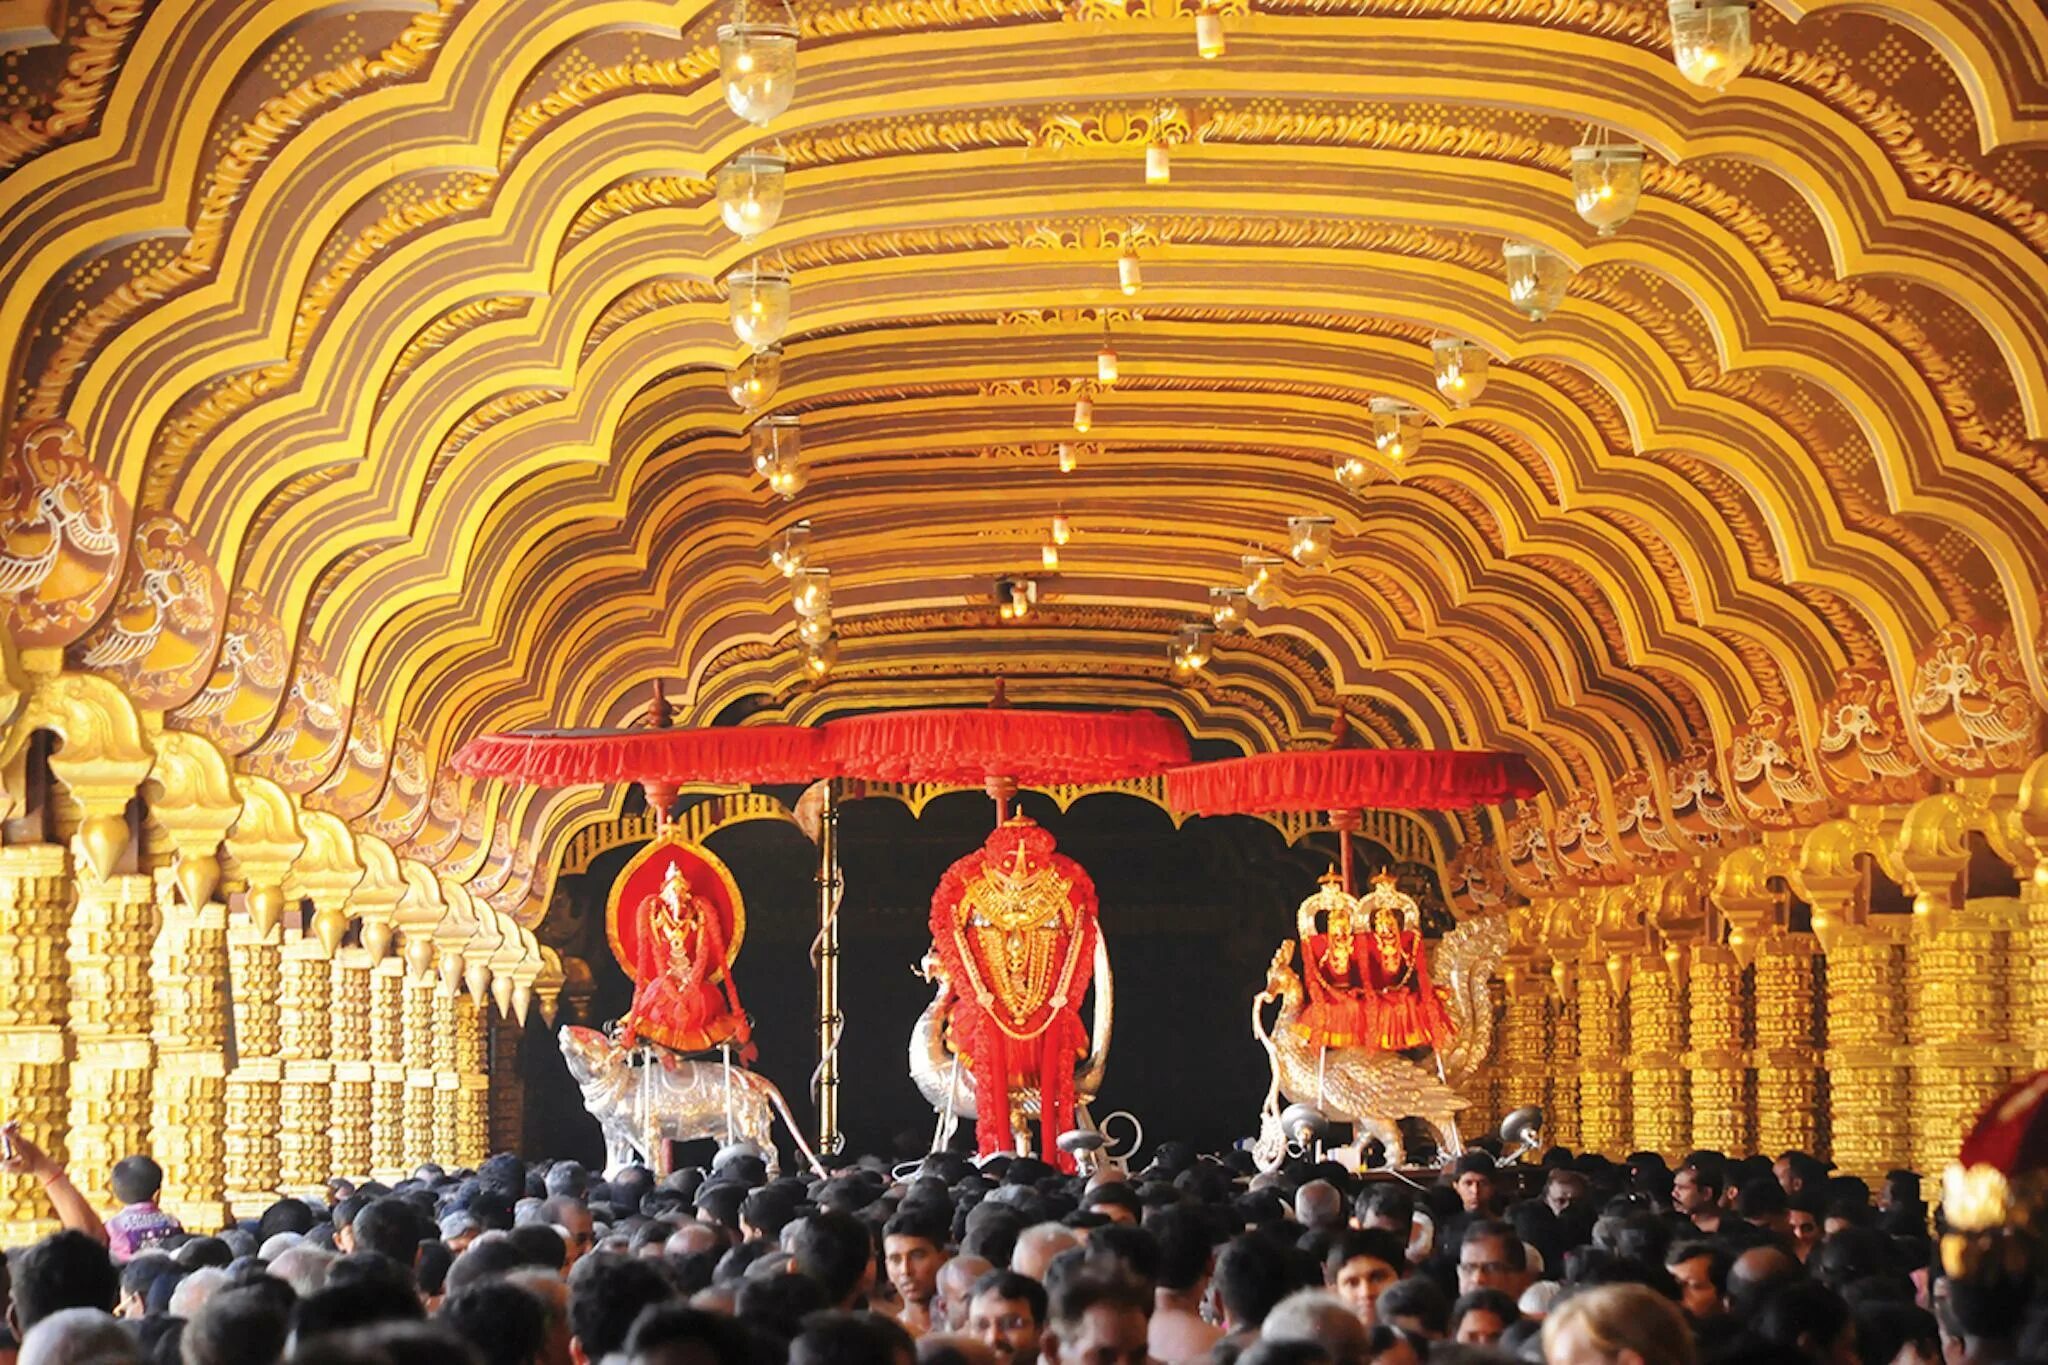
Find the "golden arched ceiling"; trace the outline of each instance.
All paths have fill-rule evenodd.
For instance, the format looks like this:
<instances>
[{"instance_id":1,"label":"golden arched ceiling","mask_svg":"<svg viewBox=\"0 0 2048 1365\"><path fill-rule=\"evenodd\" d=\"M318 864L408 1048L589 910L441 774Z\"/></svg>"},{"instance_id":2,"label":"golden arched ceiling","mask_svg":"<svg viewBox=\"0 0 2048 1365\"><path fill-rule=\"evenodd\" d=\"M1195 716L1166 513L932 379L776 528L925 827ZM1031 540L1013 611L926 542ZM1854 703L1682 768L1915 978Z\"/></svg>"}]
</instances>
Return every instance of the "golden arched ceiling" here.
<instances>
[{"instance_id":1,"label":"golden arched ceiling","mask_svg":"<svg viewBox=\"0 0 2048 1365\"><path fill-rule=\"evenodd\" d=\"M0 339L14 420L67 423L134 522L122 591L24 638L71 646L71 664L158 682L144 702L312 801L516 901L565 800L476 790L435 773L478 730L625 719L661 678L702 718L763 709L801 719L905 696L978 695L1002 672L1066 699L1167 706L1201 735L1269 748L1317 734L1345 709L1383 743L1517 747L1539 763L1561 818L1629 828L1638 808L1684 816L1702 781L1756 828L2018 764L2048 693L2048 17L2030 0L1777 0L1759 5L1750 73L1711 96L1677 74L1662 0L1292 0L1226 5L1227 55L1202 62L1179 0L920 0L893 7L805 4L797 101L768 131L792 166L781 222L749 247L721 224L709 177L763 135L727 110L710 41L724 10L697 3L441 0L339 10L307 0L49 0L52 33L6 55L11 117L0 131ZM740 354L726 319L725 273L765 253L797 281L778 411L802 416L808 487L787 504L762 491L722 375ZM1165 641L1300 513L1337 519L1335 568L1286 574L1286 593L1191 686L1168 677ZM801 517L834 576L841 665L809 691L769 541ZM1567 159L1590 125L1650 148L1643 207L1618 236L1597 239L1572 211ZM1423 408L1431 429L1402 476L1349 494L1330 478L1334 455L1378 461L1367 404L1390 395ZM1499 265L1503 238L1533 240L1577 268L1568 304L1538 324L1509 307ZM1106 320L1123 359L1072 475L1053 466ZM1469 336L1495 357L1484 398L1457 411L1432 386L1430 340ZM171 556L214 585L166 635L147 570ZM1028 631L997 626L990 585L1009 573L1042 576L1049 602ZM1039 541L1059 511L1077 527L1057 576L1038 574ZM1118 293L1114 260L1127 241L1145 262L1141 294ZM1144 145L1174 143L1171 183L1143 183Z\"/></svg>"}]
</instances>

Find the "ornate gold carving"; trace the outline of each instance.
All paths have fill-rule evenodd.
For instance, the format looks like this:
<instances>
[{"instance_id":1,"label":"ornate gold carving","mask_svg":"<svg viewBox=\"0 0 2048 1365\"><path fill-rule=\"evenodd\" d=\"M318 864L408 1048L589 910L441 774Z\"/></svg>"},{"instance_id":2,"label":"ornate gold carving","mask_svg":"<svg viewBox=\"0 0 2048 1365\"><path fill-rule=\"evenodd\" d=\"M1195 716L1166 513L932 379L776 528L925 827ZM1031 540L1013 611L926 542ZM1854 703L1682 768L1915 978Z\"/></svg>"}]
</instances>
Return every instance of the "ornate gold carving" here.
<instances>
[{"instance_id":1,"label":"ornate gold carving","mask_svg":"<svg viewBox=\"0 0 2048 1365\"><path fill-rule=\"evenodd\" d=\"M277 619L254 593L241 587L230 592L227 619L217 659L208 680L197 695L169 716L170 723L206 736L230 754L242 754L261 739L276 714L290 669L291 648Z\"/></svg>"},{"instance_id":2,"label":"ornate gold carving","mask_svg":"<svg viewBox=\"0 0 2048 1365\"><path fill-rule=\"evenodd\" d=\"M1611 883L1624 875L1614 841L1603 826L1597 793L1582 790L1572 795L1561 808L1550 838L1550 847L1560 872L1567 879L1584 883Z\"/></svg>"},{"instance_id":3,"label":"ornate gold carving","mask_svg":"<svg viewBox=\"0 0 2048 1365\"><path fill-rule=\"evenodd\" d=\"M1692 949L1689 965L1689 1050L1685 1058L1689 1074L1694 1145L1729 1152L1754 1150L1749 1121L1753 1112L1745 1035L1745 990L1743 969L1734 955L1725 948L1704 945Z\"/></svg>"},{"instance_id":4,"label":"ornate gold carving","mask_svg":"<svg viewBox=\"0 0 2048 1365\"><path fill-rule=\"evenodd\" d=\"M312 791L332 773L350 731L351 709L319 647L311 640L301 641L292 683L269 736L245 755L244 767L299 795Z\"/></svg>"},{"instance_id":5,"label":"ornate gold carving","mask_svg":"<svg viewBox=\"0 0 2048 1365\"><path fill-rule=\"evenodd\" d=\"M1197 140L1199 125L1181 105L1171 103L1135 107L1111 106L1083 113L1056 113L1043 116L1032 133L1032 145L1051 150L1131 146L1142 147L1156 142L1171 146Z\"/></svg>"},{"instance_id":6,"label":"ornate gold carving","mask_svg":"<svg viewBox=\"0 0 2048 1365\"><path fill-rule=\"evenodd\" d=\"M1796 718L1782 707L1766 703L1758 705L1735 731L1728 756L1728 771L1738 800L1749 823L1765 830L1817 824L1832 813L1831 799L1815 777Z\"/></svg>"},{"instance_id":7,"label":"ornate gold carving","mask_svg":"<svg viewBox=\"0 0 2048 1365\"><path fill-rule=\"evenodd\" d=\"M1659 1152L1675 1160L1687 1150L1691 1135L1687 1098L1687 1077L1680 1064L1685 1019L1679 983L1661 954L1645 953L1638 957L1630 976L1628 999L1629 1021L1628 1077L1634 1148Z\"/></svg>"},{"instance_id":8,"label":"ornate gold carving","mask_svg":"<svg viewBox=\"0 0 2048 1365\"><path fill-rule=\"evenodd\" d=\"M1578 972L1577 1007L1578 1013L1580 1141L1585 1150L1617 1156L1627 1150L1631 1135L1628 1080L1624 1071L1620 1039L1620 1003L1613 983L1606 971L1590 966Z\"/></svg>"},{"instance_id":9,"label":"ornate gold carving","mask_svg":"<svg viewBox=\"0 0 2048 1365\"><path fill-rule=\"evenodd\" d=\"M366 706L354 708L351 727L340 765L318 789L308 795L306 804L312 809L329 812L350 823L367 814L375 805L385 784L391 754L385 744L383 723L374 710Z\"/></svg>"},{"instance_id":10,"label":"ornate gold carving","mask_svg":"<svg viewBox=\"0 0 2048 1365\"><path fill-rule=\"evenodd\" d=\"M615 183L586 204L570 225L564 240L564 249L570 248L606 224L638 212L700 204L709 201L716 190L713 182L702 177L673 175L634 176ZM508 303L514 300L488 301L484 304ZM488 320L480 314L475 321Z\"/></svg>"},{"instance_id":11,"label":"ornate gold carving","mask_svg":"<svg viewBox=\"0 0 2048 1365\"><path fill-rule=\"evenodd\" d=\"M1907 1056L1900 1044L1906 1035L1903 956L1899 945L1880 929L1852 926L1838 933L1827 954L1827 1004L1829 1099L1832 1158L1846 1171L1872 1181L1910 1160Z\"/></svg>"},{"instance_id":12,"label":"ornate gold carving","mask_svg":"<svg viewBox=\"0 0 2048 1365\"><path fill-rule=\"evenodd\" d=\"M1816 1151L1820 1106L1814 1030L1815 982L1813 944L1808 936L1774 932L1760 944L1755 973L1755 1067L1759 1149Z\"/></svg>"},{"instance_id":13,"label":"ornate gold carving","mask_svg":"<svg viewBox=\"0 0 2048 1365\"><path fill-rule=\"evenodd\" d=\"M17 107L0 124L0 172L8 171L85 128L97 117L109 89L122 66L121 57L149 5L148 0L92 0L75 39L69 46L63 75L45 113Z\"/></svg>"},{"instance_id":14,"label":"ornate gold carving","mask_svg":"<svg viewBox=\"0 0 2048 1365\"><path fill-rule=\"evenodd\" d=\"M1923 764L1911 746L1904 714L1888 673L1877 667L1848 669L1839 677L1835 691L1822 708L1819 735L1813 753L1827 784L1851 803L1876 804L1910 801L1925 793L1928 778Z\"/></svg>"},{"instance_id":15,"label":"ornate gold carving","mask_svg":"<svg viewBox=\"0 0 2048 1365\"><path fill-rule=\"evenodd\" d=\"M1970 623L1959 621L1948 623L1920 656L1914 676L1910 710L1917 736L1934 766L1945 773L1963 777L2018 770L2035 756L2040 746L2041 714L2030 695L2010 627L1996 633Z\"/></svg>"},{"instance_id":16,"label":"ornate gold carving","mask_svg":"<svg viewBox=\"0 0 2048 1365\"><path fill-rule=\"evenodd\" d=\"M15 431L0 462L0 618L19 647L68 645L85 633L115 595L130 517L126 502L90 463L73 427L44 420Z\"/></svg>"},{"instance_id":17,"label":"ornate gold carving","mask_svg":"<svg viewBox=\"0 0 2048 1365\"><path fill-rule=\"evenodd\" d=\"M1746 831L1746 826L1721 792L1716 762L1710 748L1703 744L1687 747L1668 768L1668 798L1674 821L1699 847L1712 848Z\"/></svg>"},{"instance_id":18,"label":"ornate gold carving","mask_svg":"<svg viewBox=\"0 0 2048 1365\"><path fill-rule=\"evenodd\" d=\"M214 566L180 521L167 513L154 513L138 521L117 592L101 622L71 646L69 657L75 667L93 669L121 684L140 710L172 709L190 700L209 676L220 644L226 617L226 590Z\"/></svg>"}]
</instances>

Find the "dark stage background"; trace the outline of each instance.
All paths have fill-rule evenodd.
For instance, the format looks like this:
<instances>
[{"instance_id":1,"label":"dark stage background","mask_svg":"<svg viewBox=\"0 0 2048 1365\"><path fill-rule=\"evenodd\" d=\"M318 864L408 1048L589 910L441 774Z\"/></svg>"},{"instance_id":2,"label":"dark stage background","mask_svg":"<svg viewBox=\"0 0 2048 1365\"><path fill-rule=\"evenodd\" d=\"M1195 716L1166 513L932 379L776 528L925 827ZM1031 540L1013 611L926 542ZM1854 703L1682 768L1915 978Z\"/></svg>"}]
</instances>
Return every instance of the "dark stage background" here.
<instances>
[{"instance_id":1,"label":"dark stage background","mask_svg":"<svg viewBox=\"0 0 2048 1365\"><path fill-rule=\"evenodd\" d=\"M1252 1132L1267 1083L1266 1057L1249 1031L1249 1006L1277 944L1294 934L1294 909L1334 857L1329 835L1290 849L1274 828L1245 817L1190 820L1177 831L1164 811L1141 799L1114 794L1085 796L1065 814L1034 792L1019 801L1095 879L1116 982L1115 1029L1105 1086L1094 1113L1131 1109L1145 1125L1148 1143L1172 1137L1219 1149ZM977 846L991 829L992 805L984 795L964 792L936 798L916 820L895 800L872 798L843 803L840 824L846 893L841 912L841 999L847 1022L842 1044L841 1124L851 1152L914 1156L927 1150L935 1119L906 1074L908 1034L931 992L912 970L929 945L929 898L946 866ZM816 922L815 849L792 825L759 820L716 832L707 845L732 868L747 904L747 928L735 975L760 1048L759 1068L779 1085L810 1135L816 1113L807 1089L814 1062L814 983L807 955ZM604 945L603 906L608 886L636 846L602 853L586 874L565 878L543 936L591 964L598 985L591 1020L601 1023L626 1011L631 986ZM527 1153L601 1161L600 1139L538 1015L523 1040ZM1385 851L1360 841L1361 873L1386 863Z\"/></svg>"}]
</instances>

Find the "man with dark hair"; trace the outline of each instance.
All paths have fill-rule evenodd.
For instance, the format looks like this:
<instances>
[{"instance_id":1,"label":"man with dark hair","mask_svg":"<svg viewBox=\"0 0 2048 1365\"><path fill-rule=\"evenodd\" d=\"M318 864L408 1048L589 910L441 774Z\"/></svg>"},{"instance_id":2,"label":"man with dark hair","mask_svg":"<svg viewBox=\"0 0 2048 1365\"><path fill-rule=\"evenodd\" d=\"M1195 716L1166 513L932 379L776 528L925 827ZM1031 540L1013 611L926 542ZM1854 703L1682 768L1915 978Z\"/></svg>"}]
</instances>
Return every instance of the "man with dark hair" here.
<instances>
[{"instance_id":1,"label":"man with dark hair","mask_svg":"<svg viewBox=\"0 0 2048 1365\"><path fill-rule=\"evenodd\" d=\"M985 1344L996 1357L997 1365L1030 1365L1038 1353L1048 1307L1046 1291L1036 1280L1005 1270L992 1271L977 1282L971 1293L967 1331Z\"/></svg>"},{"instance_id":2,"label":"man with dark hair","mask_svg":"<svg viewBox=\"0 0 2048 1365\"><path fill-rule=\"evenodd\" d=\"M590 1210L578 1198L566 1195L552 1195L537 1208L537 1220L560 1229L566 1244L567 1265L571 1268L595 1247L595 1220Z\"/></svg>"},{"instance_id":3,"label":"man with dark hair","mask_svg":"<svg viewBox=\"0 0 2048 1365\"><path fill-rule=\"evenodd\" d=\"M1497 1168L1489 1156L1480 1151L1468 1151L1459 1157L1453 1169L1452 1186L1460 1201L1460 1210L1442 1225L1436 1247L1453 1253L1462 1240L1466 1228L1474 1222L1496 1218L1498 1214Z\"/></svg>"},{"instance_id":4,"label":"man with dark hair","mask_svg":"<svg viewBox=\"0 0 2048 1365\"><path fill-rule=\"evenodd\" d=\"M1143 1205L1137 1194L1129 1185L1118 1182L1108 1182L1087 1191L1082 1204L1083 1209L1101 1214L1113 1222L1136 1226L1142 1217Z\"/></svg>"},{"instance_id":5,"label":"man with dark hair","mask_svg":"<svg viewBox=\"0 0 2048 1365\"><path fill-rule=\"evenodd\" d=\"M1727 1281L1732 1259L1725 1249L1710 1242L1692 1241L1675 1244L1667 1253L1664 1263L1680 1290L1680 1305L1693 1323L1698 1324L1726 1314Z\"/></svg>"},{"instance_id":6,"label":"man with dark hair","mask_svg":"<svg viewBox=\"0 0 2048 1365\"><path fill-rule=\"evenodd\" d=\"M284 1353L290 1326L289 1310L273 1295L256 1288L230 1288L214 1294L187 1324L180 1342L183 1365L274 1365Z\"/></svg>"},{"instance_id":7,"label":"man with dark hair","mask_svg":"<svg viewBox=\"0 0 2048 1365\"><path fill-rule=\"evenodd\" d=\"M352 1223L353 1244L358 1252L373 1252L389 1259L410 1273L417 1259L420 1243L427 1239L429 1230L409 1200L396 1196L388 1196L372 1201L357 1213Z\"/></svg>"},{"instance_id":8,"label":"man with dark hair","mask_svg":"<svg viewBox=\"0 0 2048 1365\"><path fill-rule=\"evenodd\" d=\"M1377 1302L1377 1312L1381 1325L1395 1327L1430 1340L1443 1339L1448 1329L1450 1300L1434 1280L1421 1276L1414 1276L1396 1282L1384 1291Z\"/></svg>"},{"instance_id":9,"label":"man with dark hair","mask_svg":"<svg viewBox=\"0 0 2048 1365\"><path fill-rule=\"evenodd\" d=\"M1522 1318L1516 1300L1503 1292L1492 1289L1477 1289L1461 1295L1451 1306L1448 1325L1450 1339L1456 1343L1486 1347L1496 1346L1505 1332Z\"/></svg>"},{"instance_id":10,"label":"man with dark hair","mask_svg":"<svg viewBox=\"0 0 2048 1365\"><path fill-rule=\"evenodd\" d=\"M596 1252L580 1261L569 1277L571 1352L575 1365L595 1365L624 1346L634 1322L647 1308L672 1301L676 1294L668 1279L650 1261L617 1253Z\"/></svg>"},{"instance_id":11,"label":"man with dark hair","mask_svg":"<svg viewBox=\"0 0 2048 1365\"><path fill-rule=\"evenodd\" d=\"M1823 1240L1824 1209L1821 1197L1812 1187L1806 1187L1788 1197L1786 1212L1786 1232L1794 1252L1802 1262L1808 1262Z\"/></svg>"},{"instance_id":12,"label":"man with dark hair","mask_svg":"<svg viewBox=\"0 0 2048 1365\"><path fill-rule=\"evenodd\" d=\"M1234 1238L1218 1256L1215 1277L1217 1291L1225 1313L1225 1328L1232 1338L1247 1339L1255 1334L1267 1315L1290 1291L1286 1254L1278 1244L1261 1234L1251 1233Z\"/></svg>"},{"instance_id":13,"label":"man with dark hair","mask_svg":"<svg viewBox=\"0 0 2048 1365\"><path fill-rule=\"evenodd\" d=\"M148 1156L138 1155L123 1158L113 1166L110 1182L115 1198L123 1207L105 1222L110 1255L118 1263L124 1263L139 1252L185 1232L178 1219L160 1209L157 1200L164 1182L161 1167Z\"/></svg>"},{"instance_id":14,"label":"man with dark hair","mask_svg":"<svg viewBox=\"0 0 2048 1365\"><path fill-rule=\"evenodd\" d=\"M915 1341L895 1322L878 1314L832 1312L813 1315L790 1347L787 1365L914 1365L916 1350Z\"/></svg>"},{"instance_id":15,"label":"man with dark hair","mask_svg":"<svg viewBox=\"0 0 2048 1365\"><path fill-rule=\"evenodd\" d=\"M1725 1177L1721 1162L1708 1160L1701 1154L1696 1154L1683 1163L1672 1180L1672 1203L1677 1214L1689 1220L1698 1233L1711 1235L1719 1231L1723 1219L1722 1200Z\"/></svg>"},{"instance_id":16,"label":"man with dark hair","mask_svg":"<svg viewBox=\"0 0 2048 1365\"><path fill-rule=\"evenodd\" d=\"M547 1340L548 1317L545 1305L530 1290L501 1280L482 1283L447 1297L435 1318L474 1347L484 1365L538 1365Z\"/></svg>"},{"instance_id":17,"label":"man with dark hair","mask_svg":"<svg viewBox=\"0 0 2048 1365\"><path fill-rule=\"evenodd\" d=\"M85 1233L68 1229L45 1237L14 1256L12 1264L12 1296L10 1314L17 1335L23 1335L44 1317L67 1308L89 1308L111 1314L119 1301L120 1275L103 1244Z\"/></svg>"},{"instance_id":18,"label":"man with dark hair","mask_svg":"<svg viewBox=\"0 0 2048 1365\"><path fill-rule=\"evenodd\" d=\"M1528 1267L1526 1248L1509 1224L1491 1219L1473 1222L1467 1226L1458 1245L1457 1275L1461 1294L1484 1288L1498 1289L1517 1299L1532 1280Z\"/></svg>"},{"instance_id":19,"label":"man with dark hair","mask_svg":"<svg viewBox=\"0 0 2048 1365\"><path fill-rule=\"evenodd\" d=\"M305 1342L321 1336L388 1323L421 1321L425 1315L408 1270L379 1255L359 1253L335 1262L327 1287L298 1304L293 1316L292 1333L296 1349Z\"/></svg>"},{"instance_id":20,"label":"man with dark hair","mask_svg":"<svg viewBox=\"0 0 2048 1365\"><path fill-rule=\"evenodd\" d=\"M753 1356L745 1332L730 1318L676 1303L648 1309L634 1325L625 1347L629 1365L746 1365Z\"/></svg>"},{"instance_id":21,"label":"man with dark hair","mask_svg":"<svg viewBox=\"0 0 2048 1365\"><path fill-rule=\"evenodd\" d=\"M822 1210L793 1224L788 1234L789 1249L796 1271L817 1281L824 1290L829 1304L838 1309L850 1309L858 1303L873 1284L874 1258L872 1240L866 1228L849 1213Z\"/></svg>"},{"instance_id":22,"label":"man with dark hair","mask_svg":"<svg viewBox=\"0 0 2048 1365\"><path fill-rule=\"evenodd\" d=\"M765 1186L747 1193L739 1207L739 1229L743 1238L775 1241L785 1226L794 1219L795 1203L783 1190L773 1186Z\"/></svg>"},{"instance_id":23,"label":"man with dark hair","mask_svg":"<svg viewBox=\"0 0 2048 1365\"><path fill-rule=\"evenodd\" d=\"M948 1258L945 1248L946 1232L939 1220L909 1207L889 1219L883 1234L884 1265L890 1281L903 1305L899 1322L915 1337L933 1329L931 1315L932 1303L936 1295L938 1273Z\"/></svg>"},{"instance_id":24,"label":"man with dark hair","mask_svg":"<svg viewBox=\"0 0 2048 1365\"><path fill-rule=\"evenodd\" d=\"M1784 1189L1774 1177L1760 1176L1746 1181L1740 1188L1736 1202L1736 1212L1739 1218L1777 1239L1787 1240L1788 1202Z\"/></svg>"},{"instance_id":25,"label":"man with dark hair","mask_svg":"<svg viewBox=\"0 0 2048 1365\"><path fill-rule=\"evenodd\" d=\"M536 1222L517 1227L504 1236L519 1254L523 1264L560 1273L568 1270L567 1243L562 1234L554 1225Z\"/></svg>"},{"instance_id":26,"label":"man with dark hair","mask_svg":"<svg viewBox=\"0 0 2048 1365\"><path fill-rule=\"evenodd\" d=\"M1047 1365L1144 1365L1147 1359L1149 1302L1141 1288L1116 1276L1081 1275L1067 1282L1052 1296L1048 1322L1040 1348Z\"/></svg>"},{"instance_id":27,"label":"man with dark hair","mask_svg":"<svg viewBox=\"0 0 2048 1365\"><path fill-rule=\"evenodd\" d=\"M1328 1289L1345 1303L1367 1328L1378 1323L1376 1304L1380 1294L1405 1274L1407 1266L1405 1242L1396 1234L1375 1227L1346 1232L1333 1241L1324 1258L1324 1281Z\"/></svg>"},{"instance_id":28,"label":"man with dark hair","mask_svg":"<svg viewBox=\"0 0 2048 1365\"><path fill-rule=\"evenodd\" d=\"M1200 1311L1215 1264L1210 1220L1204 1210L1191 1205L1174 1205L1152 1210L1142 1229L1153 1238L1157 1252L1157 1273L1149 1332L1150 1353L1154 1359L1171 1364L1206 1356L1224 1332L1203 1319Z\"/></svg>"},{"instance_id":29,"label":"man with dark hair","mask_svg":"<svg viewBox=\"0 0 2048 1365\"><path fill-rule=\"evenodd\" d=\"M1793 1150L1782 1153L1773 1164L1773 1176L1780 1184L1788 1198L1804 1192L1821 1193L1827 1181L1827 1168L1824 1162L1805 1152Z\"/></svg>"}]
</instances>

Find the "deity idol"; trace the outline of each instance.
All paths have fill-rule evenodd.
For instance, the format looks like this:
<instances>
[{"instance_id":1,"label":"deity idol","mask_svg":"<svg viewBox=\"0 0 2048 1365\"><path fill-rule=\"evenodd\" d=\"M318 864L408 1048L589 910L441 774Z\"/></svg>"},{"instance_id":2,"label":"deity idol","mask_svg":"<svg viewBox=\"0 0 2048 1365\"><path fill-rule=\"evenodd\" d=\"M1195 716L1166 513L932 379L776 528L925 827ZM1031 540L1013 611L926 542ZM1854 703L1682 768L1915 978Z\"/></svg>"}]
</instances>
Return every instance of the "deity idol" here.
<instances>
[{"instance_id":1,"label":"deity idol","mask_svg":"<svg viewBox=\"0 0 2048 1365\"><path fill-rule=\"evenodd\" d=\"M1318 891L1301 904L1298 914L1307 1002L1295 1027L1319 1049L1369 1045L1370 1020L1364 958L1358 953L1358 937L1354 931L1358 902L1343 889L1334 871L1321 878ZM1315 926L1319 915L1328 926L1320 933Z\"/></svg>"},{"instance_id":2,"label":"deity idol","mask_svg":"<svg viewBox=\"0 0 2048 1365\"><path fill-rule=\"evenodd\" d=\"M1318 892L1303 902L1298 915L1307 1001L1293 1027L1314 1047L1331 1049L1358 1047L1387 1051L1442 1044L1454 1029L1429 977L1416 902L1399 891L1390 875L1376 876L1371 893L1361 899L1348 896L1332 873L1324 878ZM1314 930L1318 915L1327 923L1326 932Z\"/></svg>"},{"instance_id":3,"label":"deity idol","mask_svg":"<svg viewBox=\"0 0 2048 1365\"><path fill-rule=\"evenodd\" d=\"M637 984L630 1011L621 1023L620 1045L631 1048L646 1040L683 1052L708 1051L730 1042L739 1046L743 1060L752 1052L749 1027L727 967L727 946L715 907L692 891L688 877L678 863L669 864L659 893L642 898L637 958L632 967Z\"/></svg>"}]
</instances>

